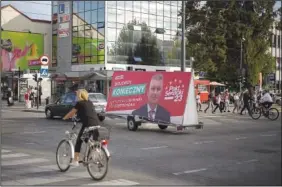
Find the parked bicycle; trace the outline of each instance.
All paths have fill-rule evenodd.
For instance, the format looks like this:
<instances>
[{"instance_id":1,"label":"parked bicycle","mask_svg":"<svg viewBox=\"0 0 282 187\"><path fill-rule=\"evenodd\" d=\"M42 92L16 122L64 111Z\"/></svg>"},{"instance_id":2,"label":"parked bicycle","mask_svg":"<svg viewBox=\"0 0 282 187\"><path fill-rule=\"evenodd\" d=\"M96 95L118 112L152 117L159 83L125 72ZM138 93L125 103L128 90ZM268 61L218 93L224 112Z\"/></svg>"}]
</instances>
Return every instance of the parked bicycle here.
<instances>
[{"instance_id":1,"label":"parked bicycle","mask_svg":"<svg viewBox=\"0 0 282 187\"><path fill-rule=\"evenodd\" d=\"M262 115L267 118L273 121L278 119L279 115L279 111L275 108L266 108L262 105L257 105L259 106L253 107L251 111L252 111L251 117L256 120L260 118L261 116Z\"/></svg>"},{"instance_id":2,"label":"parked bicycle","mask_svg":"<svg viewBox=\"0 0 282 187\"><path fill-rule=\"evenodd\" d=\"M82 159L79 163L81 163L86 166L89 174L94 180L102 180L106 175L108 171L108 165L110 157L110 154L107 147L110 133L110 129L100 126L92 126L85 129L82 136L81 135L81 139L86 146ZM77 118L73 118L73 126L71 132L67 131L65 133L66 137L59 142L56 153L56 159L57 165L61 172L65 172L69 170L71 162L74 158L74 147L77 137L76 128L78 120ZM99 133L98 141L93 140L93 133L97 128ZM92 169L92 166L96 166L98 171L96 174ZM61 154L61 149L63 149L63 154Z\"/></svg>"}]
</instances>

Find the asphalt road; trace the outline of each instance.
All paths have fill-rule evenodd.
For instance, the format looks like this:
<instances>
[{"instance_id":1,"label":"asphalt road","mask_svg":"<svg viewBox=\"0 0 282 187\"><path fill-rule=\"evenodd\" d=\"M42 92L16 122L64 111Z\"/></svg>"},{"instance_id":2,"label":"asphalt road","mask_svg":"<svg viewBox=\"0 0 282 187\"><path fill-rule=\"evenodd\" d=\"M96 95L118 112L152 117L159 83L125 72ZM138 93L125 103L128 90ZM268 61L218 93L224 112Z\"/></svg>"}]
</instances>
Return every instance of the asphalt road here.
<instances>
[{"instance_id":1,"label":"asphalt road","mask_svg":"<svg viewBox=\"0 0 282 187\"><path fill-rule=\"evenodd\" d=\"M72 123L67 123L60 120L48 120L44 118L44 114L27 112L23 112L15 108L3 109L1 122L2 126L2 158L1 162L2 168L2 186L9 185L82 185L92 184L99 185L105 184L118 185L239 185L281 185L281 117L274 122L263 118L259 120L252 120L247 115L243 116L229 113L215 114L216 115L199 113L200 121L204 122L204 129L200 130L191 129L179 134L174 133L174 129L160 130L155 125L143 125L135 132L128 131L125 122L121 120L108 120L104 122L112 127L109 149L112 155L109 173L103 181L96 182L91 179L85 167L73 168L64 174L58 171L55 160L55 154L57 145L64 135L64 131L70 129Z\"/></svg>"}]
</instances>

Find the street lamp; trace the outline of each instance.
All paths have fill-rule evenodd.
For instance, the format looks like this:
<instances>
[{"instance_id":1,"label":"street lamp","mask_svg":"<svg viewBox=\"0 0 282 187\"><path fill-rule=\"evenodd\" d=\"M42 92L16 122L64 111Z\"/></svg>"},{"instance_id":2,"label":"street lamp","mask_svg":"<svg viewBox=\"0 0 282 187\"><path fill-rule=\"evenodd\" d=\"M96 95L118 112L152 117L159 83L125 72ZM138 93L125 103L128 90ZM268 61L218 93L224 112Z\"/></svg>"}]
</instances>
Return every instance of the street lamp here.
<instances>
[{"instance_id":1,"label":"street lamp","mask_svg":"<svg viewBox=\"0 0 282 187\"><path fill-rule=\"evenodd\" d=\"M185 10L186 6L185 5L185 1L182 1L182 22L181 26L182 24L182 29L181 44L181 71L183 71L184 73L185 69L185 62L186 58L184 57L186 57L185 52Z\"/></svg>"},{"instance_id":2,"label":"street lamp","mask_svg":"<svg viewBox=\"0 0 282 187\"><path fill-rule=\"evenodd\" d=\"M241 76L239 88L240 88L240 94L242 90L242 76L243 78L242 72L242 68L243 54L243 43L245 40L245 38L243 37L241 38L240 49L240 78Z\"/></svg>"}]
</instances>

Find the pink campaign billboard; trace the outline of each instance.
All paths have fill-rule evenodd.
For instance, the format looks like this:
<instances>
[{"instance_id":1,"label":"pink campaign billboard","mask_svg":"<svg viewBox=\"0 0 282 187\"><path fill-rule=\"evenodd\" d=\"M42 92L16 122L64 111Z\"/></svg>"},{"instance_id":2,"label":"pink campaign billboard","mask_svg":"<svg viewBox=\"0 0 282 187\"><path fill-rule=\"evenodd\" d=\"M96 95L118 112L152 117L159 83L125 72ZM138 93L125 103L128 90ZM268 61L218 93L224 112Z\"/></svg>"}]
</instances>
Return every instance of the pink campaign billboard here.
<instances>
[{"instance_id":1,"label":"pink campaign billboard","mask_svg":"<svg viewBox=\"0 0 282 187\"><path fill-rule=\"evenodd\" d=\"M191 72L140 72L118 71L113 74L110 92L106 111L110 114L131 115L140 116L150 121L159 121L167 123L182 124L185 110L191 77Z\"/></svg>"}]
</instances>

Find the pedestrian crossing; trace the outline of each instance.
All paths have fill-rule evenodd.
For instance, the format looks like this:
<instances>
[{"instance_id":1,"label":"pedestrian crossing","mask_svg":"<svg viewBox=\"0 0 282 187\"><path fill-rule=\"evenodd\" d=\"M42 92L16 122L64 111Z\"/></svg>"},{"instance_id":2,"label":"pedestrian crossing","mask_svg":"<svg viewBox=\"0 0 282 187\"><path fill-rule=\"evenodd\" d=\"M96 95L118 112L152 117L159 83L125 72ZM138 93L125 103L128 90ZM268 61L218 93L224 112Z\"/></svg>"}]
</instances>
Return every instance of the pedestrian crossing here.
<instances>
[{"instance_id":1,"label":"pedestrian crossing","mask_svg":"<svg viewBox=\"0 0 282 187\"><path fill-rule=\"evenodd\" d=\"M35 157L32 155L25 153L18 152L11 149L5 148L1 150L2 182L2 186L9 185L13 186L18 185L26 185L30 186L37 185L75 185L74 180L77 185L85 185L89 186L94 185L94 186L111 185L131 186L136 185L140 183L126 179L117 179L107 180L112 177L107 177L102 181L97 182L92 180L90 176L87 171L86 167L80 167L72 168L67 172L60 172L55 162L45 158L40 157L40 158Z\"/></svg>"}]
</instances>

